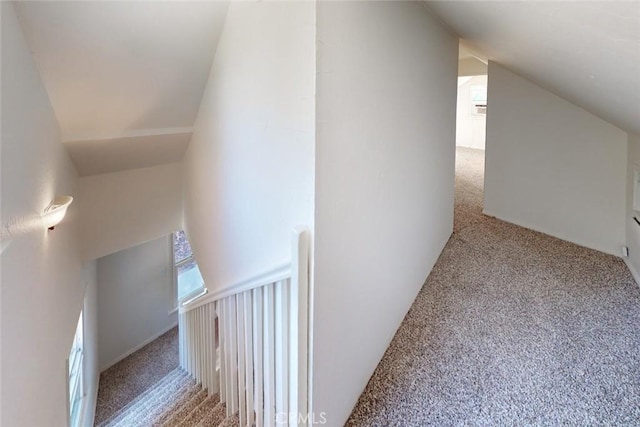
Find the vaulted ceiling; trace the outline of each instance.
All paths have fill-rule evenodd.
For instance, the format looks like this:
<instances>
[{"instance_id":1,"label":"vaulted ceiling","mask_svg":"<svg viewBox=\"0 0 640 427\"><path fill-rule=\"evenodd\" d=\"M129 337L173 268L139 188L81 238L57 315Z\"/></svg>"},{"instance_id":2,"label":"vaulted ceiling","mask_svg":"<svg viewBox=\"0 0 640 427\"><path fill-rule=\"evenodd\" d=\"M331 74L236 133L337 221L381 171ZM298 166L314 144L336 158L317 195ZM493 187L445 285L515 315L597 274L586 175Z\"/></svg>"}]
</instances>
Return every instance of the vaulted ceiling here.
<instances>
[{"instance_id":1,"label":"vaulted ceiling","mask_svg":"<svg viewBox=\"0 0 640 427\"><path fill-rule=\"evenodd\" d=\"M61 128L62 138L82 176L157 165L181 160L188 144L228 6L228 2L162 2L35 1L15 3L15 7ZM548 2L426 1L425 5L462 38L461 63L469 62L471 74L484 67L477 59L497 61L516 72L625 130L640 134L640 2Z\"/></svg>"},{"instance_id":2,"label":"vaulted ceiling","mask_svg":"<svg viewBox=\"0 0 640 427\"><path fill-rule=\"evenodd\" d=\"M188 144L228 6L227 2L138 2L56 1L52 2L16 2L15 6L26 38L35 59L61 129L63 139L81 175L88 175L149 166L181 160Z\"/></svg>"},{"instance_id":3,"label":"vaulted ceiling","mask_svg":"<svg viewBox=\"0 0 640 427\"><path fill-rule=\"evenodd\" d=\"M427 7L452 28L463 40L468 49L508 67L519 74L608 121L624 130L640 134L640 1L576 2L539 2L449 1L426 1Z\"/></svg>"}]
</instances>

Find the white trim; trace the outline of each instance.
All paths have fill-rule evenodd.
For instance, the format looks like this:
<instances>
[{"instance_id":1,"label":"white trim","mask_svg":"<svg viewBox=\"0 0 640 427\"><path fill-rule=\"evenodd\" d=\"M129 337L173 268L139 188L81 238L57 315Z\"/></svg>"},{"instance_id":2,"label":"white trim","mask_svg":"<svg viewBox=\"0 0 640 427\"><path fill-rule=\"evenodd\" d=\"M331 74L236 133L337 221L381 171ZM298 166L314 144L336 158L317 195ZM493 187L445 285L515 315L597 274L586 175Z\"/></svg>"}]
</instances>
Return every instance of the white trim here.
<instances>
[{"instance_id":1,"label":"white trim","mask_svg":"<svg viewBox=\"0 0 640 427\"><path fill-rule=\"evenodd\" d=\"M190 304L194 302L200 298L208 294L208 289L204 286L198 290L196 290L186 296L185 297L181 303L181 305L185 306Z\"/></svg>"},{"instance_id":2,"label":"white trim","mask_svg":"<svg viewBox=\"0 0 640 427\"><path fill-rule=\"evenodd\" d=\"M260 287L270 283L274 283L291 277L291 263L287 263L276 268L248 279L246 279L234 285L225 287L213 292L209 292L207 296L199 298L190 304L184 304L179 307L180 313L183 313L208 303L219 300L223 298Z\"/></svg>"},{"instance_id":3,"label":"white trim","mask_svg":"<svg viewBox=\"0 0 640 427\"><path fill-rule=\"evenodd\" d=\"M170 252L171 265L172 283L171 306L172 310L169 311L169 315L178 310L179 305L178 296L177 271L175 265L175 234L178 232L176 231L170 234L169 250Z\"/></svg>"},{"instance_id":4,"label":"white trim","mask_svg":"<svg viewBox=\"0 0 640 427\"><path fill-rule=\"evenodd\" d=\"M630 258L623 257L625 258L622 258L633 277L637 285L640 286L640 275L635 268L629 259Z\"/></svg>"},{"instance_id":5,"label":"white trim","mask_svg":"<svg viewBox=\"0 0 640 427\"><path fill-rule=\"evenodd\" d=\"M66 426L71 427L71 418L70 416L71 408L69 396L70 396L70 388L68 372L69 372L70 361L69 358L66 358L65 363L65 390L66 390L65 394L66 398Z\"/></svg>"},{"instance_id":6,"label":"white trim","mask_svg":"<svg viewBox=\"0 0 640 427\"><path fill-rule=\"evenodd\" d=\"M147 129L131 130L118 133L86 134L79 134L63 135L63 142L70 142L119 139L124 138L129 138L151 136L156 136L193 133L194 129L193 127L174 127L170 128L161 128Z\"/></svg>"},{"instance_id":7,"label":"white trim","mask_svg":"<svg viewBox=\"0 0 640 427\"><path fill-rule=\"evenodd\" d=\"M495 218L505 222L537 232L584 247L590 249L601 252L618 257L620 257L619 251L619 247L625 243L620 243L619 245L615 245L615 249L605 247L601 244L597 242L587 242L581 239L577 239L567 236L562 233L556 233L552 234L552 232L548 230L544 230L540 227L536 225L533 225L525 221L516 220L496 214L483 208L482 213L487 216Z\"/></svg>"},{"instance_id":8,"label":"white trim","mask_svg":"<svg viewBox=\"0 0 640 427\"><path fill-rule=\"evenodd\" d=\"M92 401L90 402L87 401L83 409L83 413L81 414L81 418L80 425L83 426L89 427L94 425L95 417L95 413L97 405L97 399L99 384L99 375L97 375L97 379L95 383L92 395L93 395Z\"/></svg>"},{"instance_id":9,"label":"white trim","mask_svg":"<svg viewBox=\"0 0 640 427\"><path fill-rule=\"evenodd\" d=\"M100 373L104 372L107 369L114 365L128 356L139 350L143 347L161 336L177 326L178 326L178 320L170 326L160 332L145 340L141 343L132 348L114 359L108 363L101 366L100 369Z\"/></svg>"}]
</instances>

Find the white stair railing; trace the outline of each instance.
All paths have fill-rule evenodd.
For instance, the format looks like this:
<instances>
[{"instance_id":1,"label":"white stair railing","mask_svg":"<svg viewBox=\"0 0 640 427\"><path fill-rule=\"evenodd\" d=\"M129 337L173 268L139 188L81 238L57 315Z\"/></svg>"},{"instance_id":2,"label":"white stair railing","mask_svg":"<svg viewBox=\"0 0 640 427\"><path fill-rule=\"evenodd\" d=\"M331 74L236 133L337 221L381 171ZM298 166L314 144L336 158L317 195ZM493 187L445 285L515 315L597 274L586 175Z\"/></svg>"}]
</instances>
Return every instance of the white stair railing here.
<instances>
[{"instance_id":1,"label":"white stair railing","mask_svg":"<svg viewBox=\"0 0 640 427\"><path fill-rule=\"evenodd\" d=\"M310 420L308 416L309 406L308 376L309 372L309 268L309 232L301 228L295 228L293 236L291 263L221 291L204 295L180 307L179 318L180 365L208 390L209 394L219 393L221 402L225 402L228 417L238 412L241 426L306 426Z\"/></svg>"}]
</instances>

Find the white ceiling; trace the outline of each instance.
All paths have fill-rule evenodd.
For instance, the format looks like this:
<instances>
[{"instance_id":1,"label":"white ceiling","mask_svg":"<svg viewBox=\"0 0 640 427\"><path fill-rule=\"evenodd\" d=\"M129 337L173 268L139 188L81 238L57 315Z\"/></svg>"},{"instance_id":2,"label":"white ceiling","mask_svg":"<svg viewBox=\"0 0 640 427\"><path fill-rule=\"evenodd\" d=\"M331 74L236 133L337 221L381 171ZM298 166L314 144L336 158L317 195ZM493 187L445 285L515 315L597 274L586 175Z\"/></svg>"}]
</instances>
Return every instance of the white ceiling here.
<instances>
[{"instance_id":1,"label":"white ceiling","mask_svg":"<svg viewBox=\"0 0 640 427\"><path fill-rule=\"evenodd\" d=\"M173 139L178 148L169 143L168 133L181 134L194 124L228 6L227 2L155 2L54 1L50 2L16 2L15 6L25 35L48 93L65 142L74 141L72 155L77 166L85 175L105 172L104 167L95 168L96 162L84 164L82 159L94 159L104 155L112 159L110 169L138 168L162 160L178 161L177 155L184 152L184 136ZM122 150L120 162L115 149L104 142L110 139L117 142L112 145L123 147L123 138L133 134L138 140L141 135L144 142L134 149ZM158 144L152 144L157 133Z\"/></svg>"},{"instance_id":2,"label":"white ceiling","mask_svg":"<svg viewBox=\"0 0 640 427\"><path fill-rule=\"evenodd\" d=\"M624 2L537 2L447 1L427 1L427 6L452 28L464 41L467 47L487 58L502 64L564 98L599 116L624 130L640 134L640 1Z\"/></svg>"},{"instance_id":3,"label":"white ceiling","mask_svg":"<svg viewBox=\"0 0 640 427\"><path fill-rule=\"evenodd\" d=\"M193 128L172 128L165 131L159 129L150 135L139 132L131 132L120 137L101 139L66 141L65 145L75 165L80 176L87 176L139 168L150 167L177 162L183 158L191 138Z\"/></svg>"}]
</instances>

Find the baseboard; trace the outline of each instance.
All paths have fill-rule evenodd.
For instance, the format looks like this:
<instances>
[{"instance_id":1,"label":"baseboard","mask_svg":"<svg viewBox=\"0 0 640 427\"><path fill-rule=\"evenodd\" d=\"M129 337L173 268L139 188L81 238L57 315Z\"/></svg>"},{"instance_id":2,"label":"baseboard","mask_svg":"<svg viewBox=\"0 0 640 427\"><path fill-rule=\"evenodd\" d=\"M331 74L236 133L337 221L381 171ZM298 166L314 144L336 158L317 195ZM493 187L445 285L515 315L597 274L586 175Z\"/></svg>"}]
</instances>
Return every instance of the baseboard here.
<instances>
[{"instance_id":1,"label":"baseboard","mask_svg":"<svg viewBox=\"0 0 640 427\"><path fill-rule=\"evenodd\" d=\"M640 286L640 275L635 268L628 258L622 258L633 277L637 285Z\"/></svg>"},{"instance_id":2,"label":"baseboard","mask_svg":"<svg viewBox=\"0 0 640 427\"><path fill-rule=\"evenodd\" d=\"M537 232L571 243L600 252L622 258L619 251L610 248L606 248L594 243L572 238L561 234L552 234L548 231L542 229L535 225L532 225L525 222L503 217L487 210L483 209L482 213L487 216L495 218L505 222Z\"/></svg>"},{"instance_id":3,"label":"baseboard","mask_svg":"<svg viewBox=\"0 0 640 427\"><path fill-rule=\"evenodd\" d=\"M101 366L99 371L102 372L109 368L130 355L139 350L146 345L150 343L161 336L177 326L178 324L177 319L176 322L170 326L158 333L143 341L143 342L128 350L108 363Z\"/></svg>"}]
</instances>

